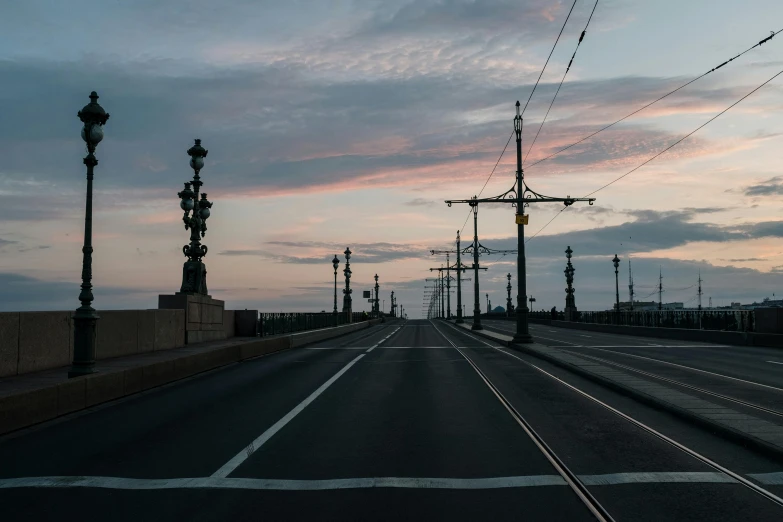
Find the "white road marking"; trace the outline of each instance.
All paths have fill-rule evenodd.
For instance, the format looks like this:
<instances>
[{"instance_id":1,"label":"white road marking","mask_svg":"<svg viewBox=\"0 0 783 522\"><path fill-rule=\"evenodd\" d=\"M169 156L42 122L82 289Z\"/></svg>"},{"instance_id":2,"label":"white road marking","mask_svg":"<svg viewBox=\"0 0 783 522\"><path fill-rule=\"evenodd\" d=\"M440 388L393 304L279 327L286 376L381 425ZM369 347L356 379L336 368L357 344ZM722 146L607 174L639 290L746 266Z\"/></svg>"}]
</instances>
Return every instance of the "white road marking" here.
<instances>
[{"instance_id":1,"label":"white road marking","mask_svg":"<svg viewBox=\"0 0 783 522\"><path fill-rule=\"evenodd\" d=\"M548 486L567 486L565 480L558 475L531 475L525 476L474 478L379 477L312 480L264 479L212 477L157 479L145 479L92 476L61 476L0 479L0 489L27 488L94 488L120 490L212 489L228 489L302 491L379 488L475 490ZM669 483L736 483L734 479L720 472L643 472L597 475L579 475L579 479L587 486L599 486L629 484ZM769 484L783 483L783 473L748 475Z\"/></svg>"},{"instance_id":2,"label":"white road marking","mask_svg":"<svg viewBox=\"0 0 783 522\"><path fill-rule=\"evenodd\" d=\"M299 404L282 418L269 428L212 475L212 477L225 478L297 415L303 410L366 354L360 354L346 365Z\"/></svg>"},{"instance_id":3,"label":"white road marking","mask_svg":"<svg viewBox=\"0 0 783 522\"><path fill-rule=\"evenodd\" d=\"M770 473L750 474L747 475L754 479L763 484L768 485L783 485L783 472L774 472Z\"/></svg>"},{"instance_id":4,"label":"white road marking","mask_svg":"<svg viewBox=\"0 0 783 522\"><path fill-rule=\"evenodd\" d=\"M365 353L369 353L371 352L381 344L388 339L398 331L401 327L397 327L397 328L384 338L380 341L368 349Z\"/></svg>"},{"instance_id":5,"label":"white road marking","mask_svg":"<svg viewBox=\"0 0 783 522\"><path fill-rule=\"evenodd\" d=\"M774 364L778 364L783 365L783 362L773 361L766 361L766 362Z\"/></svg>"},{"instance_id":6,"label":"white road marking","mask_svg":"<svg viewBox=\"0 0 783 522\"><path fill-rule=\"evenodd\" d=\"M583 337L591 338L593 336L588 335L580 334L579 335Z\"/></svg>"},{"instance_id":7,"label":"white road marking","mask_svg":"<svg viewBox=\"0 0 783 522\"><path fill-rule=\"evenodd\" d=\"M365 350L370 347L364 346L362 347L307 347L304 349L309 350Z\"/></svg>"}]
</instances>

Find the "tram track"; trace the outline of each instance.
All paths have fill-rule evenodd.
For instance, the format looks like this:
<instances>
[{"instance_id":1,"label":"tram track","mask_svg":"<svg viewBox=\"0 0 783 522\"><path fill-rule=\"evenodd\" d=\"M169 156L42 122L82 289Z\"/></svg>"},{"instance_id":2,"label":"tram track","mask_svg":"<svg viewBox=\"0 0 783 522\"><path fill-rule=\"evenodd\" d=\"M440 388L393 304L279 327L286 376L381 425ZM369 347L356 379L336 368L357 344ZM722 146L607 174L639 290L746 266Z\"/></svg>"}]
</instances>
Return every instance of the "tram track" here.
<instances>
[{"instance_id":1,"label":"tram track","mask_svg":"<svg viewBox=\"0 0 783 522\"><path fill-rule=\"evenodd\" d=\"M778 506L783 508L783 499L761 486L738 473L734 472L691 448L667 436L648 425L638 420L569 383L540 367L505 349L492 345L477 337L450 324L446 323L451 329L506 355L515 359L574 392L616 415L669 445L679 450L700 462L729 477L737 483L742 485L758 495L765 498ZM452 346L460 352L471 364L509 410L510 407L521 419L519 412L514 409L512 405L506 405L506 400L496 388L487 377L467 355L436 327L440 334L444 336ZM535 432L531 426L531 433Z\"/></svg>"},{"instance_id":2,"label":"tram track","mask_svg":"<svg viewBox=\"0 0 783 522\"><path fill-rule=\"evenodd\" d=\"M614 518L610 514L590 492L587 487L579 478L558 456L514 406L492 382L486 374L447 336L431 321L435 329L454 349L458 351L477 373L482 380L543 454L596 519L602 522L613 522Z\"/></svg>"},{"instance_id":3,"label":"tram track","mask_svg":"<svg viewBox=\"0 0 783 522\"><path fill-rule=\"evenodd\" d=\"M580 357L589 359L628 371L664 382L672 384L704 394L737 404L772 415L783 418L783 412L733 397L702 388L670 378L602 358L575 351L560 348L561 351Z\"/></svg>"}]
</instances>

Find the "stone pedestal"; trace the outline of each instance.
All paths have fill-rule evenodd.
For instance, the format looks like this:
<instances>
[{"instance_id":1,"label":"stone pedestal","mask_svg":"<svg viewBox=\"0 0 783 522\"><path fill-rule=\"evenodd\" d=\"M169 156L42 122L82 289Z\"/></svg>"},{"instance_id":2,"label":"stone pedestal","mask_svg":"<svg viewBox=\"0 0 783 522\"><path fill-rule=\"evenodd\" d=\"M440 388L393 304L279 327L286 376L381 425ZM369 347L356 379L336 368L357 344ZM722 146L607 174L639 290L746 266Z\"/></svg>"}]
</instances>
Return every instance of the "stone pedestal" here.
<instances>
[{"instance_id":1,"label":"stone pedestal","mask_svg":"<svg viewBox=\"0 0 783 522\"><path fill-rule=\"evenodd\" d=\"M199 342L226 339L226 329L224 325L224 301L197 294L176 293L172 295L159 295L159 309L181 309L185 311L185 343L190 344Z\"/></svg>"},{"instance_id":2,"label":"stone pedestal","mask_svg":"<svg viewBox=\"0 0 783 522\"><path fill-rule=\"evenodd\" d=\"M234 325L235 336L240 337L253 337L257 336L258 330L258 310L236 310L234 313Z\"/></svg>"},{"instance_id":3,"label":"stone pedestal","mask_svg":"<svg viewBox=\"0 0 783 522\"><path fill-rule=\"evenodd\" d=\"M567 306L564 311L565 321L576 321L578 318L578 312L576 307L569 307Z\"/></svg>"}]
</instances>

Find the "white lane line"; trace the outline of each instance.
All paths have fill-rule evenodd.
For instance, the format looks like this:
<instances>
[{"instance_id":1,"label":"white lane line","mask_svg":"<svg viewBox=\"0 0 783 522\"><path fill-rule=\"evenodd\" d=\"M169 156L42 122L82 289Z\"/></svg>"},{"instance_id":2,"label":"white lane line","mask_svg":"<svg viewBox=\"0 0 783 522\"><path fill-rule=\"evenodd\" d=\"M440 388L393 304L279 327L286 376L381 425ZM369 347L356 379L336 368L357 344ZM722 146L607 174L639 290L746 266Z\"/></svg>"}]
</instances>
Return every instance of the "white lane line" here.
<instances>
[{"instance_id":1,"label":"white lane line","mask_svg":"<svg viewBox=\"0 0 783 522\"><path fill-rule=\"evenodd\" d=\"M367 349L365 353L369 353L371 352L381 344L388 339L398 331L401 327L397 327L397 328L384 338L374 345L368 349Z\"/></svg>"},{"instance_id":2,"label":"white lane line","mask_svg":"<svg viewBox=\"0 0 783 522\"><path fill-rule=\"evenodd\" d=\"M620 484L663 483L738 483L735 479L723 473L714 472L637 472L635 473L621 473L601 475L578 475L582 482L587 486L615 485Z\"/></svg>"},{"instance_id":3,"label":"white lane line","mask_svg":"<svg viewBox=\"0 0 783 522\"><path fill-rule=\"evenodd\" d=\"M548 486L567 486L565 480L560 475L531 475L521 476L477 478L379 477L311 480L293 480L211 477L156 479L145 479L92 476L61 476L0 479L0 489L27 488L92 488L124 490L209 489L235 489L291 491L310 491L379 488L475 490ZM640 472L596 475L579 475L579 479L586 485L593 486L662 483L732 483L737 482L723 473L713 472ZM760 481L773 484L783 483L783 477L769 477L775 473L748 475Z\"/></svg>"},{"instance_id":4,"label":"white lane line","mask_svg":"<svg viewBox=\"0 0 783 522\"><path fill-rule=\"evenodd\" d=\"M366 346L362 346L364 347L307 347L304 349L309 350L364 350L368 348L370 348Z\"/></svg>"},{"instance_id":5,"label":"white lane line","mask_svg":"<svg viewBox=\"0 0 783 522\"><path fill-rule=\"evenodd\" d=\"M768 485L783 485L783 472L774 472L770 473L750 474L746 475L752 478L763 484Z\"/></svg>"},{"instance_id":6,"label":"white lane line","mask_svg":"<svg viewBox=\"0 0 783 522\"><path fill-rule=\"evenodd\" d=\"M593 336L581 334L578 334L582 337L592 338Z\"/></svg>"},{"instance_id":7,"label":"white lane line","mask_svg":"<svg viewBox=\"0 0 783 522\"><path fill-rule=\"evenodd\" d=\"M783 362L773 361L765 361L769 363L783 365Z\"/></svg>"},{"instance_id":8,"label":"white lane line","mask_svg":"<svg viewBox=\"0 0 783 522\"><path fill-rule=\"evenodd\" d=\"M213 474L212 477L225 478L231 473L266 442L312 402L366 354L360 354L346 365L293 409L264 432L246 447Z\"/></svg>"}]
</instances>

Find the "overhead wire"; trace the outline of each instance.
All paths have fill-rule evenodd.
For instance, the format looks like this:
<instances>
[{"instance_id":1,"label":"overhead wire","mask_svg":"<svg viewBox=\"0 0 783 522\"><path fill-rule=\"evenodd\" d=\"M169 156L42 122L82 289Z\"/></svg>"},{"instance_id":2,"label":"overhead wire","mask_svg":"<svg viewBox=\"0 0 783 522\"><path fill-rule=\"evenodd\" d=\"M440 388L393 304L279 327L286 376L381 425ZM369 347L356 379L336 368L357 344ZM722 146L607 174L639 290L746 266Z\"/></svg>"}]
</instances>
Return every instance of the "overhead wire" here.
<instances>
[{"instance_id":1,"label":"overhead wire","mask_svg":"<svg viewBox=\"0 0 783 522\"><path fill-rule=\"evenodd\" d=\"M779 76L783 74L783 70L781 70L763 83L717 114L689 133L685 135L670 145L619 177L584 196L585 198L593 195L617 182L654 160L686 139L691 136L716 119L727 112ZM535 237L565 210L570 207L564 207L548 222L532 236L526 242L526 243Z\"/></svg>"},{"instance_id":2,"label":"overhead wire","mask_svg":"<svg viewBox=\"0 0 783 522\"><path fill-rule=\"evenodd\" d=\"M572 65L578 50L586 34L587 29L593 16L598 4L598 0L596 1L588 19L584 29L581 34L575 49L560 82L544 117L522 163L524 165L546 121L556 99L561 89L565 79Z\"/></svg>"},{"instance_id":3,"label":"overhead wire","mask_svg":"<svg viewBox=\"0 0 783 522\"><path fill-rule=\"evenodd\" d=\"M560 38L578 0L574 0L566 18L546 61L525 105L522 111L523 115L536 89ZM480 196L490 180L503 156L515 132L512 131L502 152L478 195ZM461 229L463 232L470 216L470 210Z\"/></svg>"},{"instance_id":4,"label":"overhead wire","mask_svg":"<svg viewBox=\"0 0 783 522\"><path fill-rule=\"evenodd\" d=\"M758 42L744 51L716 66L704 73L680 86L612 123L557 151L527 166L528 169L545 161L577 145L610 128L664 99L726 65L732 61L742 56L753 49L762 45L773 38L776 35L783 31L783 29L777 31L773 31L771 35Z\"/></svg>"}]
</instances>

